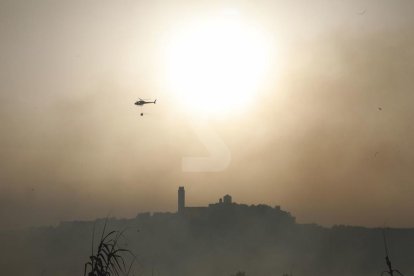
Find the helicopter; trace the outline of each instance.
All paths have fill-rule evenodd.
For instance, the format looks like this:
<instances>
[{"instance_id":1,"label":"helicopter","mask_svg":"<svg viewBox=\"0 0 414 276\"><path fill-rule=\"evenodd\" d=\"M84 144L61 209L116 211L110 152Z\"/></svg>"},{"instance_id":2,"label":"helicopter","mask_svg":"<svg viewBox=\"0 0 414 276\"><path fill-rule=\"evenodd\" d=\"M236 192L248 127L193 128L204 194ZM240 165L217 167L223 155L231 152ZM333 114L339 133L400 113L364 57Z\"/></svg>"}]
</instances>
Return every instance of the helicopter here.
<instances>
[{"instance_id":1,"label":"helicopter","mask_svg":"<svg viewBox=\"0 0 414 276\"><path fill-rule=\"evenodd\" d=\"M155 101L150 101L144 100L140 98L139 99L139 100L135 102L135 105L143 107L141 106L144 106L146 104L156 104L157 99L153 100ZM143 116L143 112L142 111L140 115Z\"/></svg>"}]
</instances>

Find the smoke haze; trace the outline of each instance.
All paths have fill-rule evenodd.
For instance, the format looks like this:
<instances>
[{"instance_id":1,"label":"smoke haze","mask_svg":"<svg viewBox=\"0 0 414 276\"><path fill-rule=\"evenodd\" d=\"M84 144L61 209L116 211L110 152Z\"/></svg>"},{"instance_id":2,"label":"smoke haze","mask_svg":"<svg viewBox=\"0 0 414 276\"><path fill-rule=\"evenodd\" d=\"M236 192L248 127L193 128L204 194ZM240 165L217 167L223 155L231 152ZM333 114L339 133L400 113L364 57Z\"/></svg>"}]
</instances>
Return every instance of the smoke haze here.
<instances>
[{"instance_id":1,"label":"smoke haze","mask_svg":"<svg viewBox=\"0 0 414 276\"><path fill-rule=\"evenodd\" d=\"M88 219L107 216L132 217L141 211L176 211L176 186L186 185L189 206L204 205L229 192L240 202L279 205L292 212L299 222L316 222L325 225L342 224L405 227L414 227L413 200L414 128L412 124L414 96L414 2L408 1L229 1L10 1L0 0L0 229L53 224L63 220ZM231 163L226 170L216 173L186 173L181 170L182 156L206 156L206 150L192 129L187 115L166 86L163 74L163 53L170 30L190 18L214 13L224 9L234 9L263 28L276 43L276 59L261 89L242 113L210 119L210 124L231 151ZM138 97L158 99L156 106L146 109L148 113L142 119L133 103Z\"/></svg>"}]
</instances>

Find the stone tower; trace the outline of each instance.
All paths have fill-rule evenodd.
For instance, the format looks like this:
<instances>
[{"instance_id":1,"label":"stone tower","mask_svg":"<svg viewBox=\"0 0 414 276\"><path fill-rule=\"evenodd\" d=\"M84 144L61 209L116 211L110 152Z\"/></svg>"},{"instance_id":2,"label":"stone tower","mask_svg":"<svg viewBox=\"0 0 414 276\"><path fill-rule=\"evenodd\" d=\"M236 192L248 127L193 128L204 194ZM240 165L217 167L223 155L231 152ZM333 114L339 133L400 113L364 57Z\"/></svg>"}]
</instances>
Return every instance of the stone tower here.
<instances>
[{"instance_id":1,"label":"stone tower","mask_svg":"<svg viewBox=\"0 0 414 276\"><path fill-rule=\"evenodd\" d=\"M183 186L180 186L178 190L178 213L182 213L184 212L185 204L185 191Z\"/></svg>"}]
</instances>

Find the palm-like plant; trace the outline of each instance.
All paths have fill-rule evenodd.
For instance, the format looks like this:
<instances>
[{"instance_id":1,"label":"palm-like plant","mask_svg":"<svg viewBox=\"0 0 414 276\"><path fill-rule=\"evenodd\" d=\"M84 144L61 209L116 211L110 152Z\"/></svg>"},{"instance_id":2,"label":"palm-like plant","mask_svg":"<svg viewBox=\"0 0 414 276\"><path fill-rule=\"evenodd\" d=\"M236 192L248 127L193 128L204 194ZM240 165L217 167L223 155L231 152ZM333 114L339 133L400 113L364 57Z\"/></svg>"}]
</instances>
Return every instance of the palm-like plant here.
<instances>
[{"instance_id":1,"label":"palm-like plant","mask_svg":"<svg viewBox=\"0 0 414 276\"><path fill-rule=\"evenodd\" d=\"M95 226L94 226L92 238L92 253L89 258L90 260L85 264L84 271L84 276L94 276L129 275L132 265L135 260L135 256L130 250L119 247L118 243L120 238L123 237L123 231L110 231L109 233L105 234L107 224L106 220L104 226L99 244L97 248L96 254L94 254L94 240ZM129 266L127 266L126 259L127 254L128 255L133 258L130 262Z\"/></svg>"}]
</instances>

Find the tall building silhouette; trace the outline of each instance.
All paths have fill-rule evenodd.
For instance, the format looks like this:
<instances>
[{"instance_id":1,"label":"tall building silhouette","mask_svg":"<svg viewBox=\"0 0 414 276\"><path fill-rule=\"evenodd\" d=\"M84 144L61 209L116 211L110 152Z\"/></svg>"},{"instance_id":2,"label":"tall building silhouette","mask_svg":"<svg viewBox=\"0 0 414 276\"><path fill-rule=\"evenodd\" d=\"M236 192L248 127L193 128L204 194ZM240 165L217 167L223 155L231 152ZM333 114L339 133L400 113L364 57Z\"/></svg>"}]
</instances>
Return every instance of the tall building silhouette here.
<instances>
[{"instance_id":1,"label":"tall building silhouette","mask_svg":"<svg viewBox=\"0 0 414 276\"><path fill-rule=\"evenodd\" d=\"M178 213L183 213L185 209L185 191L183 186L180 186L178 190Z\"/></svg>"}]
</instances>

